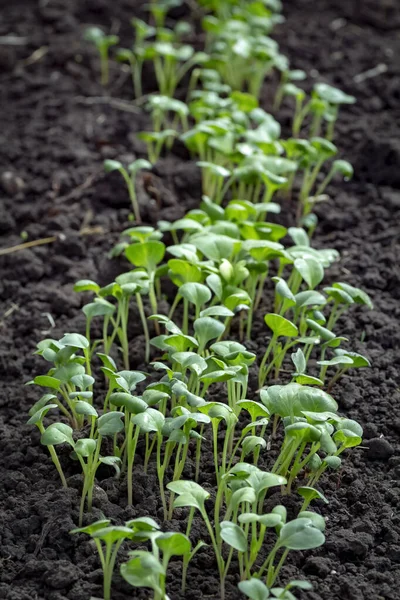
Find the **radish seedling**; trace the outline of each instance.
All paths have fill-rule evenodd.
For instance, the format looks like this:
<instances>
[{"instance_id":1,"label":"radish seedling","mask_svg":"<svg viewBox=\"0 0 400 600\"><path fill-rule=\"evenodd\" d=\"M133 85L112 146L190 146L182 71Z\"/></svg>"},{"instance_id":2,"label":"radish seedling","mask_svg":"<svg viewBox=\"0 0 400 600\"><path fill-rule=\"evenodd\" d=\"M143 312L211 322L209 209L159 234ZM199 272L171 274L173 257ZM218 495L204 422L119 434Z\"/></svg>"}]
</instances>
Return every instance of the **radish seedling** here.
<instances>
[{"instance_id":1,"label":"radish seedling","mask_svg":"<svg viewBox=\"0 0 400 600\"><path fill-rule=\"evenodd\" d=\"M145 169L152 170L152 163L144 159L138 159L131 163L125 168L119 161L113 160L104 160L104 166L105 172L109 173L113 171L118 171L122 176L127 186L130 200L131 202L136 222L140 224L141 220L140 211L136 193L136 178L139 171Z\"/></svg>"},{"instance_id":2,"label":"radish seedling","mask_svg":"<svg viewBox=\"0 0 400 600\"><path fill-rule=\"evenodd\" d=\"M43 424L43 419L46 415L48 411L54 408L57 408L57 404L46 404L46 405L34 412L26 423L29 425L36 425L41 433L42 440L48 438L44 437L46 430ZM46 443L53 462L60 476L64 488L68 487L65 476L60 463L53 443ZM63 435L65 436L65 441L70 441L72 431L66 424L61 429L59 437Z\"/></svg>"},{"instance_id":3,"label":"radish seedling","mask_svg":"<svg viewBox=\"0 0 400 600\"><path fill-rule=\"evenodd\" d=\"M82 526L85 502L87 499L87 509L91 513L94 484L97 470L102 463L113 467L116 471L117 476L119 476L120 470L119 466L120 458L115 456L100 457L100 453L102 442L102 437L107 436L113 436L122 430L124 426L121 419L124 415L120 412L111 411L99 417L96 422L95 439L91 438L81 438L73 445L74 455L80 462L84 476L83 486L79 514L79 526Z\"/></svg>"},{"instance_id":4,"label":"radish seedling","mask_svg":"<svg viewBox=\"0 0 400 600\"><path fill-rule=\"evenodd\" d=\"M147 38L151 37L156 33L156 29L147 24L143 20L136 18L132 18L131 23L135 31L135 41L132 49L121 48L117 52L116 59L121 62L128 62L130 66L134 91L134 95L137 100L142 96L142 74L145 50L144 43Z\"/></svg>"},{"instance_id":5,"label":"radish seedling","mask_svg":"<svg viewBox=\"0 0 400 600\"><path fill-rule=\"evenodd\" d=\"M85 40L89 41L94 44L100 55L101 67L101 85L107 85L109 81L109 48L119 43L119 38L114 35L106 35L99 27L89 27L84 33Z\"/></svg>"},{"instance_id":6,"label":"radish seedling","mask_svg":"<svg viewBox=\"0 0 400 600\"><path fill-rule=\"evenodd\" d=\"M91 536L96 546L98 552L103 573L103 600L111 600L111 587L114 568L119 549L124 541L133 537L133 532L131 528L126 526L116 526L110 525L110 520L104 519L95 522L87 526L74 529L70 531L71 534L84 533Z\"/></svg>"}]
</instances>

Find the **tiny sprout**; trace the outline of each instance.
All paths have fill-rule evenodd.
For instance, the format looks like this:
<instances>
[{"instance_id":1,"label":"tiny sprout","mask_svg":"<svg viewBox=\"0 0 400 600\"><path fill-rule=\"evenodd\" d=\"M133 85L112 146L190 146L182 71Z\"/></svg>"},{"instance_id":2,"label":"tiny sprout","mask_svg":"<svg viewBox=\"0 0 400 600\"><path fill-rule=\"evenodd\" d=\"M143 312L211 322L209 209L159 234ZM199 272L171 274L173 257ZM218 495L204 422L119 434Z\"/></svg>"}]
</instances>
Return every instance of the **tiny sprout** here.
<instances>
[{"instance_id":1,"label":"tiny sprout","mask_svg":"<svg viewBox=\"0 0 400 600\"><path fill-rule=\"evenodd\" d=\"M109 520L104 519L95 522L88 526L74 529L70 531L70 534L83 533L90 535L94 541L98 552L103 572L103 600L111 600L111 585L113 572L118 551L124 540L132 538L134 533L130 527L124 526L111 526Z\"/></svg>"},{"instance_id":2,"label":"tiny sprout","mask_svg":"<svg viewBox=\"0 0 400 600\"><path fill-rule=\"evenodd\" d=\"M30 418L27 422L28 425L36 425L38 428L42 436L42 444L43 442L43 437L46 431L43 424L43 419L49 410L54 408L58 408L58 404L47 404L36 411ZM66 481L65 476L60 463L56 452L54 448L54 444L48 443L47 446L49 450L50 455L55 466L60 476L62 483L63 487L68 487ZM72 429L68 428L68 432L72 433ZM56 396L51 396L52 398L56 398ZM69 426L64 425L65 428ZM47 398L45 398L45 399L47 403Z\"/></svg>"},{"instance_id":3,"label":"tiny sprout","mask_svg":"<svg viewBox=\"0 0 400 600\"><path fill-rule=\"evenodd\" d=\"M109 67L108 63L109 57L109 48L115 45L119 42L119 38L114 35L106 35L99 27L89 27L85 32L84 36L86 40L93 43L99 52L101 64L101 85L107 85L109 81Z\"/></svg>"},{"instance_id":4,"label":"tiny sprout","mask_svg":"<svg viewBox=\"0 0 400 600\"><path fill-rule=\"evenodd\" d=\"M144 159L138 159L131 163L125 168L119 161L113 160L104 160L104 166L105 172L109 173L113 171L119 171L121 174L127 186L130 199L135 217L137 223L141 223L140 211L135 188L137 175L140 170L152 170L152 164L148 161Z\"/></svg>"},{"instance_id":5,"label":"tiny sprout","mask_svg":"<svg viewBox=\"0 0 400 600\"><path fill-rule=\"evenodd\" d=\"M314 500L322 500L326 504L328 504L328 501L324 495L316 489L312 487L303 486L298 488L298 492L300 496L302 496L304 500L301 508L300 513L306 511L310 503Z\"/></svg>"}]
</instances>

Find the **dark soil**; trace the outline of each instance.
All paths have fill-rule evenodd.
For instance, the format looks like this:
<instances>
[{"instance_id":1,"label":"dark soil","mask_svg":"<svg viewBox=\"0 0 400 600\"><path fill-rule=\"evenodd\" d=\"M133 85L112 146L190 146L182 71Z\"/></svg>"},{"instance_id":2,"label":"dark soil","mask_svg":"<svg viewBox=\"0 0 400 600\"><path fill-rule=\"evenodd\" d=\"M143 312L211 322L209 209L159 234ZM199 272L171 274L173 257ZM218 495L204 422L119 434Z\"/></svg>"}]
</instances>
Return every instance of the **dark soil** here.
<instances>
[{"instance_id":1,"label":"dark soil","mask_svg":"<svg viewBox=\"0 0 400 600\"><path fill-rule=\"evenodd\" d=\"M142 114L122 111L103 99L104 91L96 82L97 59L81 41L85 24L101 24L128 35L129 17L140 14L143 3L126 0L50 0L46 2L15 0L1 5L0 34L22 37L21 45L0 45L2 108L0 115L0 231L2 248L19 243L24 230L30 239L59 235L56 243L0 257L0 564L0 598L6 600L84 600L101 595L101 574L95 551L86 536L72 537L68 532L76 525L80 480L66 450L61 457L71 486L67 492L61 489L56 473L35 431L25 425L28 409L37 398L37 390L22 385L46 368L41 358L32 355L37 342L45 337L61 337L65 331L83 331L82 298L71 290L75 280L90 277L105 285L125 266L105 256L128 223L129 207L124 187L118 177L104 177L101 167L103 158L130 158L143 151L133 136L147 125ZM308 578L314 585L309 600L397 600L400 574L400 516L396 511L400 501L400 402L398 374L400 367L400 189L400 64L400 7L396 0L293 0L284 2L287 19L276 37L296 68L303 68L313 77L338 85L357 97L357 104L342 111L337 142L345 157L355 165L356 175L351 184L331 186L331 199L321 207L316 244L339 249L343 258L328 272L332 280L346 280L365 289L374 298L375 310L356 309L339 322L355 349L367 353L373 364L371 369L352 373L333 389L343 413L363 423L365 434L364 446L347 456L342 471L320 482L330 505L316 507L327 518L327 542L319 551L291 554L282 577ZM150 182L143 182L139 194L144 220L150 223L177 218L200 201L200 179L196 168L178 146L175 154L159 162ZM116 482L108 470L100 474L93 515L87 515L87 522L104 514L118 522L140 515L160 516L160 504L154 475L142 476L139 462L135 475L135 506L127 509L124 482ZM219 598L213 553L201 551L189 569L188 592L183 596L179 591L180 562L170 565L170 598ZM143 341L132 318L131 368L143 368ZM114 586L116 600L149 597L127 586L117 575ZM113 69L113 96L129 100L129 80ZM206 448L201 483L211 489L213 481ZM232 600L239 597L234 576L227 582L227 596ZM167 526L184 530L185 512ZM383 64L382 74L368 78L369 70ZM144 89L151 89L152 77L148 72ZM192 477L193 464L189 461L185 477ZM194 534L206 536L196 521ZM260 318L260 342L264 344Z\"/></svg>"}]
</instances>

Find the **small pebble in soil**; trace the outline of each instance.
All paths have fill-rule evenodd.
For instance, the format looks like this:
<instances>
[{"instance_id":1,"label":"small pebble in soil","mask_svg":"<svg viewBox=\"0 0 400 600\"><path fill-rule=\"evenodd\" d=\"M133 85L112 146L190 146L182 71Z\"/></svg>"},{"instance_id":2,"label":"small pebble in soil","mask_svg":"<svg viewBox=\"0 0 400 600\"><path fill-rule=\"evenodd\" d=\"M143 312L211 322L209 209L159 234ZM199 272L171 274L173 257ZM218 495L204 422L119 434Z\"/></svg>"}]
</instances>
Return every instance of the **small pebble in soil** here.
<instances>
[{"instance_id":1,"label":"small pebble in soil","mask_svg":"<svg viewBox=\"0 0 400 600\"><path fill-rule=\"evenodd\" d=\"M4 171L0 177L0 182L5 192L11 196L15 196L24 189L25 185L24 180L16 173L12 171Z\"/></svg>"},{"instance_id":2,"label":"small pebble in soil","mask_svg":"<svg viewBox=\"0 0 400 600\"><path fill-rule=\"evenodd\" d=\"M371 438L366 444L368 448L367 455L368 459L379 460L383 460L387 459L393 455L394 450L391 444L384 438Z\"/></svg>"}]
</instances>

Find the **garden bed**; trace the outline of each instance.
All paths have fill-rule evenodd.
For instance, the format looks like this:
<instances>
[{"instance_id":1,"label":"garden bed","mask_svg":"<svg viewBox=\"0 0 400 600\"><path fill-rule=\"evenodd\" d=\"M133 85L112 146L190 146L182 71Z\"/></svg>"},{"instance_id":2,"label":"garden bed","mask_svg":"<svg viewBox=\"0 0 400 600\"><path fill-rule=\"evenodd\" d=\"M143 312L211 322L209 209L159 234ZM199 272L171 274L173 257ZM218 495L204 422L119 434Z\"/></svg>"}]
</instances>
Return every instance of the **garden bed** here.
<instances>
[{"instance_id":1,"label":"garden bed","mask_svg":"<svg viewBox=\"0 0 400 600\"><path fill-rule=\"evenodd\" d=\"M6 110L1 111L1 181L0 228L2 249L21 242L21 231L31 240L57 235L54 243L0 257L0 433L0 598L7 600L82 600L101 595L101 572L90 542L79 543L69 532L77 525L80 479L67 451L60 454L71 488L63 491L47 452L33 428L26 425L28 409L37 398L37 389L22 385L43 370L43 358L33 355L37 342L46 337L60 338L67 331L84 331L81 296L71 291L76 280L89 278L105 285L124 269L121 261L111 261L106 255L128 223L130 209L122 179L103 175L103 159L127 157L142 149L133 135L147 126L141 111L129 112L116 101L104 98L104 90L96 80L97 62L82 39L84 25L95 24L115 28L122 37L129 35L129 18L139 14L140 2L89 0L39 3L16 1L3 9L0 19L0 36L13 35L23 38L20 45L0 45L2 100ZM331 185L330 200L318 208L320 221L314 238L316 247L336 248L342 256L327 272L332 281L348 281L371 294L374 310L354 309L338 323L355 348L369 357L373 366L344 377L333 389L341 411L364 426L364 443L347 455L342 471L323 477L323 488L330 504L317 507L327 520L326 544L314 551L292 553L282 572L286 580L306 578L315 585L309 600L396 600L400 573L400 517L395 514L400 501L400 401L398 371L400 367L399 136L399 70L396 60L399 47L400 11L395 2L329 0L318 3L292 0L283 4L287 21L273 33L293 66L357 96L357 104L342 109L336 142L356 171L351 183ZM179 143L168 157L161 160L138 193L144 222L154 225L161 219L172 221L199 204L201 193L200 173ZM135 469L134 506L126 508L126 488L106 469L100 474L93 518L105 515L119 523L140 515L161 516L155 473L145 476ZM168 577L170 598L218 598L218 578L211 551L200 552L189 566L187 593L179 592L180 562L172 563ZM131 368L144 371L143 339L133 318L130 330ZM113 599L148 598L145 592L132 590L116 573ZM130 101L129 80L113 70L112 97ZM265 347L264 311L257 316L252 351ZM213 469L210 448L206 447L200 484L212 483ZM227 580L227 599L241 598L233 575ZM184 517L177 510L170 528L185 531ZM186 477L193 476L193 461L188 461ZM289 125L285 107L281 112L283 126ZM258 382L250 381L250 390L254 394Z\"/></svg>"}]
</instances>

